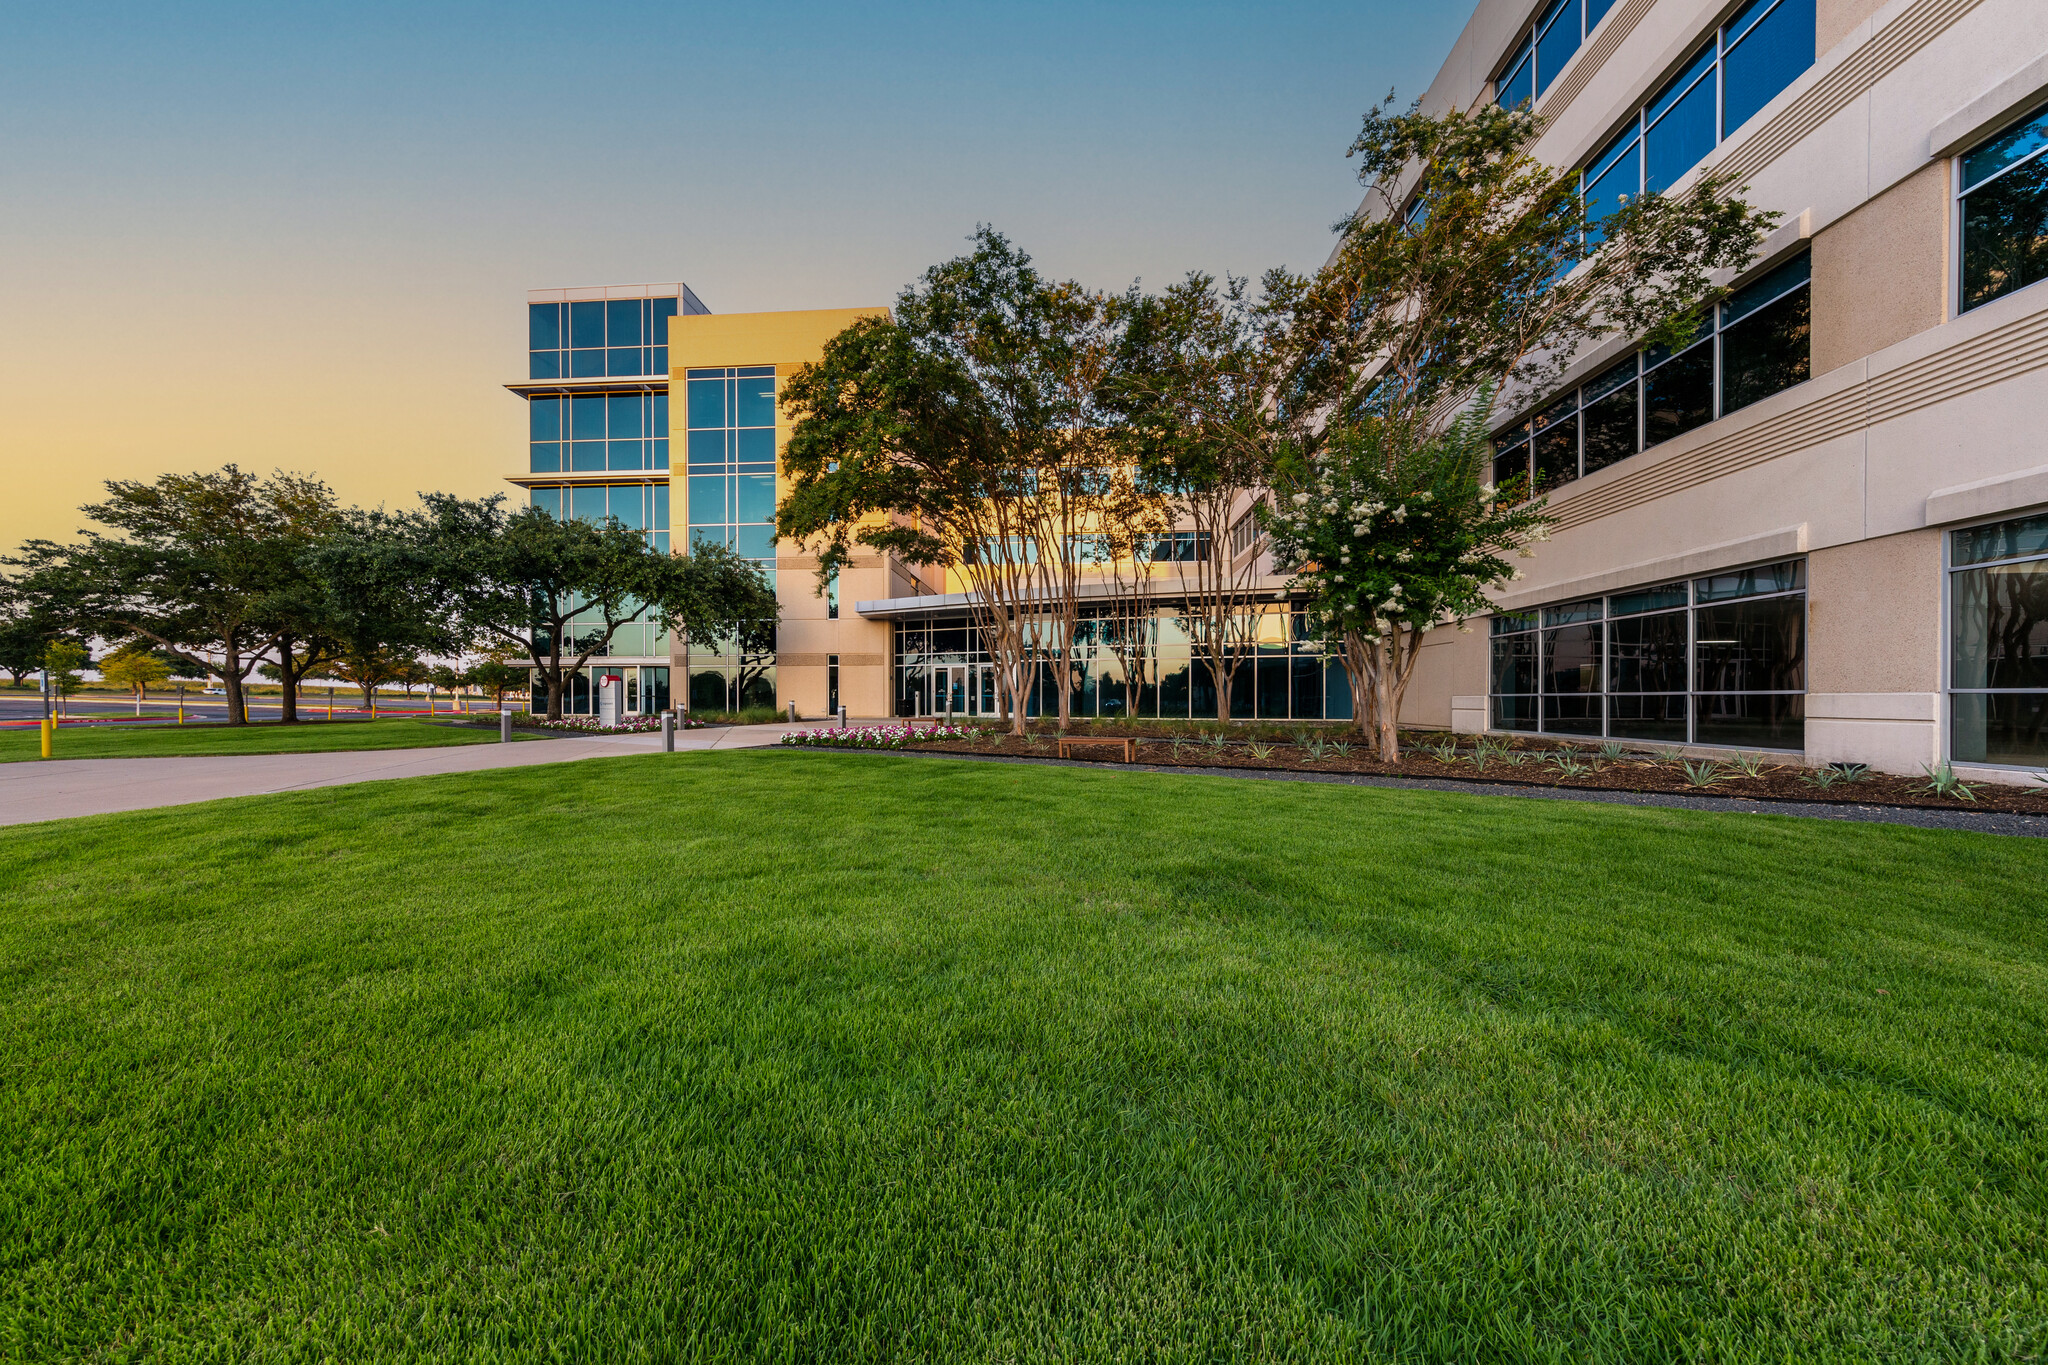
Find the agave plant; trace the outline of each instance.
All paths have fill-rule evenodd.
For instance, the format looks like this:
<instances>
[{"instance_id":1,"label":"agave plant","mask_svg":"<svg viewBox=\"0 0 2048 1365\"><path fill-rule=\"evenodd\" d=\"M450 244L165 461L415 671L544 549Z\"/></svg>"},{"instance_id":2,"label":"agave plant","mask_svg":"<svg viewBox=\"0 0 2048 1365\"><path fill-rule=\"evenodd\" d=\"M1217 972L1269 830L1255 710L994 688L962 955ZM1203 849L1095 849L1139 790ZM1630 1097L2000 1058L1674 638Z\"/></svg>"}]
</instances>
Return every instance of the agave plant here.
<instances>
[{"instance_id":1,"label":"agave plant","mask_svg":"<svg viewBox=\"0 0 2048 1365\"><path fill-rule=\"evenodd\" d=\"M1765 770L1764 760L1758 755L1737 753L1731 760L1732 764L1745 778L1758 779L1764 776Z\"/></svg>"},{"instance_id":2,"label":"agave plant","mask_svg":"<svg viewBox=\"0 0 2048 1365\"><path fill-rule=\"evenodd\" d=\"M1578 756L1569 749L1560 749L1549 755L1548 764L1562 776L1569 778L1581 776L1594 770L1592 765L1582 762Z\"/></svg>"},{"instance_id":3,"label":"agave plant","mask_svg":"<svg viewBox=\"0 0 2048 1365\"><path fill-rule=\"evenodd\" d=\"M1447 765L1454 763L1458 755L1458 745L1454 739L1446 739L1417 746L1423 751L1429 753L1439 762Z\"/></svg>"},{"instance_id":4,"label":"agave plant","mask_svg":"<svg viewBox=\"0 0 2048 1365\"><path fill-rule=\"evenodd\" d=\"M1202 741L1212 748L1220 750L1226 747L1228 742L1227 734L1223 731L1219 730L1204 733Z\"/></svg>"},{"instance_id":5,"label":"agave plant","mask_svg":"<svg viewBox=\"0 0 2048 1365\"><path fill-rule=\"evenodd\" d=\"M1664 747L1655 751L1655 757L1657 761L1665 763L1674 763L1683 761L1683 750L1676 747Z\"/></svg>"},{"instance_id":6,"label":"agave plant","mask_svg":"<svg viewBox=\"0 0 2048 1365\"><path fill-rule=\"evenodd\" d=\"M1262 761L1270 759L1276 750L1276 746L1270 743L1254 740L1248 743L1248 750L1255 759Z\"/></svg>"},{"instance_id":7,"label":"agave plant","mask_svg":"<svg viewBox=\"0 0 2048 1365\"><path fill-rule=\"evenodd\" d=\"M1977 787L1963 782L1957 776L1947 761L1933 767L1923 766L1923 772L1930 778L1924 789L1941 796L1975 803Z\"/></svg>"},{"instance_id":8,"label":"agave plant","mask_svg":"<svg viewBox=\"0 0 2048 1365\"><path fill-rule=\"evenodd\" d=\"M1827 791L1844 779L1842 772L1835 765L1829 765L1804 772L1800 778L1801 782L1822 791Z\"/></svg>"},{"instance_id":9,"label":"agave plant","mask_svg":"<svg viewBox=\"0 0 2048 1365\"><path fill-rule=\"evenodd\" d=\"M1626 757L1628 752L1623 744L1610 740L1602 744L1599 748L1598 753L1601 758L1610 762L1619 761Z\"/></svg>"},{"instance_id":10,"label":"agave plant","mask_svg":"<svg viewBox=\"0 0 2048 1365\"><path fill-rule=\"evenodd\" d=\"M1351 750L1351 745L1348 741L1336 740L1329 743L1330 750L1339 758L1348 758Z\"/></svg>"},{"instance_id":11,"label":"agave plant","mask_svg":"<svg viewBox=\"0 0 2048 1365\"><path fill-rule=\"evenodd\" d=\"M1688 786L1700 789L1708 788L1726 780L1727 776L1718 763L1711 761L1704 761L1699 763L1687 762L1683 765Z\"/></svg>"},{"instance_id":12,"label":"agave plant","mask_svg":"<svg viewBox=\"0 0 2048 1365\"><path fill-rule=\"evenodd\" d=\"M1852 784L1861 782L1869 778L1871 770L1868 764L1839 762L1828 766L1838 774L1840 780Z\"/></svg>"},{"instance_id":13,"label":"agave plant","mask_svg":"<svg viewBox=\"0 0 2048 1365\"><path fill-rule=\"evenodd\" d=\"M1321 735L1310 735L1301 746L1304 750L1306 760L1312 762L1318 762L1322 760L1330 745Z\"/></svg>"},{"instance_id":14,"label":"agave plant","mask_svg":"<svg viewBox=\"0 0 2048 1365\"><path fill-rule=\"evenodd\" d=\"M1187 743L1184 738L1176 735L1170 740L1171 756L1177 761L1181 759Z\"/></svg>"}]
</instances>

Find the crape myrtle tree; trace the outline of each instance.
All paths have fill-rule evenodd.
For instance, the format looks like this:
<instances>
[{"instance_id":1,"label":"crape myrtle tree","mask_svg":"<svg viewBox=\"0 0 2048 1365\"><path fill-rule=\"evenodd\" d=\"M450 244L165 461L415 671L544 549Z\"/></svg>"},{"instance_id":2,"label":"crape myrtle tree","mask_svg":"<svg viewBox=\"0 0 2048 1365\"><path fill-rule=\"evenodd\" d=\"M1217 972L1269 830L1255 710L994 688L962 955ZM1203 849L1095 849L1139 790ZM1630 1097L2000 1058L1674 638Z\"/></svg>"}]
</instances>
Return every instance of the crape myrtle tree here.
<instances>
[{"instance_id":1,"label":"crape myrtle tree","mask_svg":"<svg viewBox=\"0 0 2048 1365\"><path fill-rule=\"evenodd\" d=\"M97 665L102 681L129 689L133 695L138 717L148 688L161 685L172 676L171 664L145 640L136 638L101 659Z\"/></svg>"},{"instance_id":2,"label":"crape myrtle tree","mask_svg":"<svg viewBox=\"0 0 2048 1365\"><path fill-rule=\"evenodd\" d=\"M466 645L498 645L524 652L547 689L547 718L560 719L566 679L606 651L619 626L646 618L696 638L723 638L777 610L773 592L759 569L724 546L698 545L685 557L656 550L645 535L610 519L601 524L558 518L533 506L508 513L500 496L470 501L443 494L426 494L422 509L389 520L399 534L383 549L392 582L423 581L427 599L441 604L448 632Z\"/></svg>"},{"instance_id":3,"label":"crape myrtle tree","mask_svg":"<svg viewBox=\"0 0 2048 1365\"><path fill-rule=\"evenodd\" d=\"M1469 405L1444 433L1419 448L1388 449L1389 428L1369 418L1331 432L1311 463L1284 457L1276 484L1277 504L1267 517L1276 561L1297 566L1289 588L1307 595L1305 608L1323 637L1336 643L1354 698L1354 728L1369 734L1383 760L1393 762L1399 754L1395 721L1425 633L1491 611L1487 589L1521 574L1509 559L1543 536L1547 521L1538 503L1498 499L1483 483L1489 448L1488 403Z\"/></svg>"},{"instance_id":4,"label":"crape myrtle tree","mask_svg":"<svg viewBox=\"0 0 2048 1365\"><path fill-rule=\"evenodd\" d=\"M1115 456L1101 399L1112 352L1110 300L1077 284L1047 280L1000 232L979 228L971 253L933 267L898 299L894 316L862 319L828 342L819 361L800 369L783 387L782 404L796 421L783 455L793 486L777 511L778 538L799 543L818 557L821 583L849 563L856 544L893 555L908 564L958 569L970 586L976 620L995 667L1002 706L1020 735L1039 657L1051 664L1061 727L1069 722L1081 568L1093 556L1091 535L1110 482L1105 468Z\"/></svg>"},{"instance_id":5,"label":"crape myrtle tree","mask_svg":"<svg viewBox=\"0 0 2048 1365\"><path fill-rule=\"evenodd\" d=\"M1248 281L1232 277L1220 282L1198 271L1155 297L1134 289L1117 303L1122 324L1110 400L1123 419L1116 436L1148 486L1162 496L1167 521L1192 535L1189 553L1173 555L1192 653L1207 665L1215 684L1218 720L1230 718L1232 683L1255 644L1261 546L1232 534L1241 525L1256 532L1255 510L1271 482L1278 443L1286 436L1285 413L1274 401L1285 365L1273 316L1252 296Z\"/></svg>"},{"instance_id":6,"label":"crape myrtle tree","mask_svg":"<svg viewBox=\"0 0 2048 1365\"><path fill-rule=\"evenodd\" d=\"M107 531L89 530L76 545L31 540L10 564L24 570L17 581L35 613L62 629L115 642L143 639L194 669L220 678L228 697L228 724L244 724L243 688L252 671L289 642L302 625L293 602L307 590L303 557L333 529L336 514L332 494L316 480L279 472L264 480L230 465L213 473L165 474L153 482L107 481L108 500L80 509Z\"/></svg>"},{"instance_id":7,"label":"crape myrtle tree","mask_svg":"<svg viewBox=\"0 0 2048 1365\"><path fill-rule=\"evenodd\" d=\"M1470 113L1370 112L1353 147L1367 193L1360 210L1338 225L1339 244L1330 261L1312 277L1268 272L1263 307L1285 327L1274 343L1287 363L1273 394L1273 409L1287 424L1296 469L1284 534L1315 569L1303 586L1336 585L1328 553L1351 538L1354 565L1373 562L1379 611L1370 617L1346 616L1345 653L1357 651L1362 686L1353 693L1385 762L1398 759L1397 713L1424 634L1435 621L1487 609L1454 585L1454 561L1484 574L1505 567L1502 536L1540 536L1540 518L1499 520L1488 504L1526 500L1537 489L1488 487L1477 469L1486 452L1476 437L1495 393L1512 393L1514 406L1543 395L1589 344L1620 334L1652 344L1683 345L1724 293L1713 278L1746 268L1776 217L1744 204L1727 178L1705 173L1677 196L1647 194L1616 208L1584 202L1575 172L1548 167L1530 152L1544 125L1531 111L1484 106ZM1451 480L1441 466L1450 457L1473 460L1471 479ZM1384 520L1405 511L1391 540ZM1418 543L1424 533L1445 538L1438 548ZM1377 462L1379 472L1368 479L1359 462ZM1392 612L1389 600L1418 604ZM1478 583L1481 594L1506 576Z\"/></svg>"}]
</instances>

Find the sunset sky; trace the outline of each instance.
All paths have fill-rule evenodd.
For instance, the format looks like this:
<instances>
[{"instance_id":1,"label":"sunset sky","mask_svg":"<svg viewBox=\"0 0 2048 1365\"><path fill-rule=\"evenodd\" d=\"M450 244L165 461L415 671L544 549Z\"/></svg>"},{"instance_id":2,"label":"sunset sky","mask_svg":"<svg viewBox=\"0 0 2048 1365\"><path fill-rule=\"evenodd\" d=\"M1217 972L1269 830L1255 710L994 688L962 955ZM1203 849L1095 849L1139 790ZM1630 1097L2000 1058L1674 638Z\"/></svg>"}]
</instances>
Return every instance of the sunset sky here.
<instances>
[{"instance_id":1,"label":"sunset sky","mask_svg":"<svg viewBox=\"0 0 2048 1365\"><path fill-rule=\"evenodd\" d=\"M0 551L32 536L70 537L101 480L238 464L317 473L353 503L408 503L417 489L490 492L523 463L523 406L500 385L523 376L523 295L528 288L683 279L717 312L881 304L985 221L1006 231L1050 272L1107 288L1166 283L1192 268L1245 273L1318 264L1358 190L1343 154L1363 110L1390 90L1418 94L1448 50L1465 11L1420 0L1326 3L759 4L749 5L214 4L13 5L0 64L0 390L7 412Z\"/></svg>"}]
</instances>

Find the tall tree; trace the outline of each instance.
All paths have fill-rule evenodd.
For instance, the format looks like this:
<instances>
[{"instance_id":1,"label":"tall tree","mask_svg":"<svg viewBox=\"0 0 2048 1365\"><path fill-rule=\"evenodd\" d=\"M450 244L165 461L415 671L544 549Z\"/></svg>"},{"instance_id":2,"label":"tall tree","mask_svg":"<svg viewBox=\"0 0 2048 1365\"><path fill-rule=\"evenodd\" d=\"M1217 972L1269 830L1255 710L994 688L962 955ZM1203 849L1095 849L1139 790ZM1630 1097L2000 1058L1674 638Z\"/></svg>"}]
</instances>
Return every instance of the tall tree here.
<instances>
[{"instance_id":1,"label":"tall tree","mask_svg":"<svg viewBox=\"0 0 2048 1365\"><path fill-rule=\"evenodd\" d=\"M40 669L43 652L57 632L38 613L29 596L10 578L0 574L0 668L8 673L14 686L20 686L25 676Z\"/></svg>"},{"instance_id":2,"label":"tall tree","mask_svg":"<svg viewBox=\"0 0 2048 1365\"><path fill-rule=\"evenodd\" d=\"M1219 721L1231 716L1233 682L1255 646L1263 541L1255 511L1273 476L1276 447L1286 431L1276 399L1286 360L1273 343L1278 332L1243 278L1222 281L1198 272L1154 297L1134 289L1118 303L1123 322L1117 359L1108 387L1121 417L1120 441L1149 486L1163 494L1170 523L1191 536L1188 553L1173 556L1192 652L1211 672Z\"/></svg>"},{"instance_id":3,"label":"tall tree","mask_svg":"<svg viewBox=\"0 0 2048 1365\"><path fill-rule=\"evenodd\" d=\"M390 576L401 581L423 573L430 582L429 595L445 607L448 631L465 645L497 643L524 650L547 689L549 719L560 719L566 679L605 652L620 626L646 618L699 638L721 638L776 612L774 594L759 569L724 546L698 545L689 556L673 556L653 548L645 534L610 520L598 526L530 507L507 513L499 496L474 501L430 493L419 512L403 514L390 523L397 532L386 545L363 547L367 557L397 564Z\"/></svg>"},{"instance_id":4,"label":"tall tree","mask_svg":"<svg viewBox=\"0 0 2048 1365\"><path fill-rule=\"evenodd\" d=\"M1584 201L1575 171L1546 166L1531 151L1544 126L1533 112L1485 106L1471 112L1370 111L1352 148L1367 192L1360 210L1340 224L1338 250L1312 277L1272 271L1264 281L1268 343L1285 361L1269 405L1297 460L1297 484L1283 525L1316 572L1336 576L1325 556L1349 539L1373 559L1382 609L1371 615L1331 613L1346 624L1342 647L1361 669L1357 700L1387 762L1398 757L1398 713L1417 653L1432 623L1482 609L1445 575L1453 550L1479 555L1476 572L1498 563L1499 536L1535 538L1540 524L1513 530L1468 499L1451 512L1443 501L1444 458L1470 458L1472 499L1522 501L1537 489L1483 489L1475 430L1483 431L1496 392L1518 407L1543 395L1588 345L1617 334L1657 344L1683 344L1723 294L1714 275L1746 268L1777 216L1748 206L1727 178L1707 173L1680 196L1644 195L1614 210ZM1391 541L1379 515L1359 515L1361 505L1405 510L1409 521ZM1441 543L1427 543L1417 528L1433 528ZM1313 532L1300 523L1306 514L1323 518ZM1359 462L1378 461L1378 472L1367 478ZM1402 544L1383 559L1371 546Z\"/></svg>"},{"instance_id":5,"label":"tall tree","mask_svg":"<svg viewBox=\"0 0 2048 1365\"><path fill-rule=\"evenodd\" d=\"M933 267L899 297L894 317L863 319L829 342L819 363L804 367L784 385L783 405L797 420L783 457L794 486L778 511L778 534L818 553L821 580L845 566L856 543L889 553L910 564L958 569L970 586L974 612L1018 734L1040 660L1050 666L1061 726L1069 719L1080 577L1112 454L1100 401L1111 341L1108 300L1074 283L1049 281L1001 233L982 227L969 254Z\"/></svg>"},{"instance_id":6,"label":"tall tree","mask_svg":"<svg viewBox=\"0 0 2048 1365\"><path fill-rule=\"evenodd\" d=\"M19 581L35 607L63 627L114 641L142 639L221 679L227 694L229 725L245 724L242 692L247 678L295 629L282 600L305 586L301 560L332 526L334 498L318 481L280 472L264 480L230 465L215 473L165 474L153 482L107 481L108 500L81 509L108 531L88 531L83 541L67 546L32 540L12 563L26 570Z\"/></svg>"},{"instance_id":7,"label":"tall tree","mask_svg":"<svg viewBox=\"0 0 2048 1365\"><path fill-rule=\"evenodd\" d=\"M148 688L169 680L172 672L170 663L145 640L136 639L102 658L97 665L102 681L127 688L133 693L138 717Z\"/></svg>"}]
</instances>

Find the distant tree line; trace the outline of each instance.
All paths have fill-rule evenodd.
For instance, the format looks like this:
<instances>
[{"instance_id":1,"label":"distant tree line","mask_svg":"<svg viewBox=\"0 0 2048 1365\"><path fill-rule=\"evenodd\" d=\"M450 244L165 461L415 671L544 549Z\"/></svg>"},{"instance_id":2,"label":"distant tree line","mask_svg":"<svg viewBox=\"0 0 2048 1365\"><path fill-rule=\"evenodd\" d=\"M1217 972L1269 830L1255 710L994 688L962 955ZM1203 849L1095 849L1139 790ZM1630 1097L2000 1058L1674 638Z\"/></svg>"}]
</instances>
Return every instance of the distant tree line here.
<instances>
[{"instance_id":1,"label":"distant tree line","mask_svg":"<svg viewBox=\"0 0 2048 1365\"><path fill-rule=\"evenodd\" d=\"M507 511L500 496L474 500L424 493L417 508L394 512L343 507L322 482L297 474L252 475L231 464L217 471L163 475L152 482L108 481L106 499L80 509L96 524L71 544L35 539L0 565L0 663L16 680L50 664L56 646L67 678L86 662L84 643L104 641L103 677L134 688L180 677L217 678L227 694L229 724L242 724L246 688L258 676L281 684L283 722L297 722L300 693L308 679L329 678L360 686L367 700L380 685L480 685L499 695L525 685L531 669L546 690L548 715L559 718L566 679L605 651L620 626L645 619L701 639L726 638L775 618L775 598L760 570L721 546L700 546L689 556L671 556L620 523L558 519L538 508ZM423 664L430 657L464 661L465 667Z\"/></svg>"}]
</instances>

